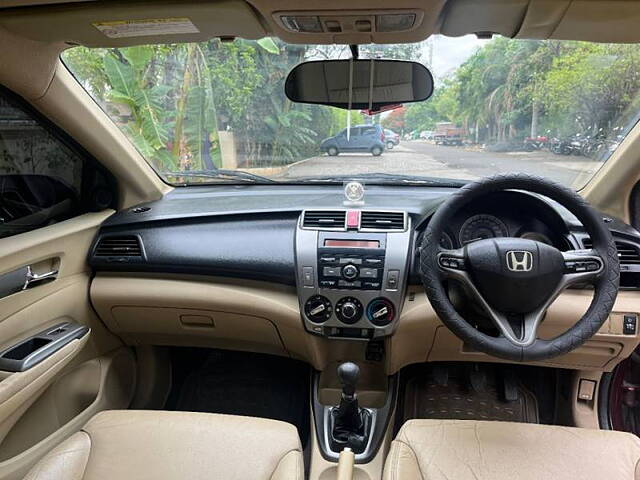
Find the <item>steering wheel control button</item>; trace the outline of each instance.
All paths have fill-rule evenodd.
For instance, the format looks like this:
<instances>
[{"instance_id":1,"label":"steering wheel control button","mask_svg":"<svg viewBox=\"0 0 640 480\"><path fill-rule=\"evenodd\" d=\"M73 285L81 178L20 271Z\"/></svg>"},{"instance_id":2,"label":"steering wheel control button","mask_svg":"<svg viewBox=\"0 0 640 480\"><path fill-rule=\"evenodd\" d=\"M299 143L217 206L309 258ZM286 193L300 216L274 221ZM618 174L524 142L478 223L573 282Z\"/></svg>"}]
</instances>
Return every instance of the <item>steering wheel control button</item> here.
<instances>
[{"instance_id":1,"label":"steering wheel control button","mask_svg":"<svg viewBox=\"0 0 640 480\"><path fill-rule=\"evenodd\" d=\"M449 268L459 270L464 270L464 259L460 258L445 256L439 256L439 265L444 268Z\"/></svg>"},{"instance_id":2,"label":"steering wheel control button","mask_svg":"<svg viewBox=\"0 0 640 480\"><path fill-rule=\"evenodd\" d=\"M399 278L400 274L399 270L390 270L387 275L386 285L386 289L389 290L397 290L399 283Z\"/></svg>"},{"instance_id":3,"label":"steering wheel control button","mask_svg":"<svg viewBox=\"0 0 640 480\"><path fill-rule=\"evenodd\" d=\"M309 266L305 267L303 267L303 285L306 287L314 287L315 283L314 268Z\"/></svg>"},{"instance_id":4,"label":"steering wheel control button","mask_svg":"<svg viewBox=\"0 0 640 480\"><path fill-rule=\"evenodd\" d=\"M338 301L335 306L335 313L339 320L346 324L353 324L359 321L363 314L363 307L361 302L356 297L344 297Z\"/></svg>"},{"instance_id":5,"label":"steering wheel control button","mask_svg":"<svg viewBox=\"0 0 640 480\"><path fill-rule=\"evenodd\" d=\"M565 273L574 273L595 272L601 269L601 263L595 260L590 259L588 260L574 260L565 262Z\"/></svg>"},{"instance_id":6,"label":"steering wheel control button","mask_svg":"<svg viewBox=\"0 0 640 480\"><path fill-rule=\"evenodd\" d=\"M342 269L342 276L347 280L354 280L358 277L359 273L359 270L355 265L351 264L346 264Z\"/></svg>"},{"instance_id":7,"label":"steering wheel control button","mask_svg":"<svg viewBox=\"0 0 640 480\"><path fill-rule=\"evenodd\" d=\"M385 298L381 297L373 300L368 305L366 313L369 321L373 324L380 327L386 326L392 322L395 316L395 309L392 302Z\"/></svg>"},{"instance_id":8,"label":"steering wheel control button","mask_svg":"<svg viewBox=\"0 0 640 480\"><path fill-rule=\"evenodd\" d=\"M323 296L319 295L316 295L309 298L304 305L305 314L310 321L314 323L322 323L328 320L331 316L333 309L330 300Z\"/></svg>"}]
</instances>

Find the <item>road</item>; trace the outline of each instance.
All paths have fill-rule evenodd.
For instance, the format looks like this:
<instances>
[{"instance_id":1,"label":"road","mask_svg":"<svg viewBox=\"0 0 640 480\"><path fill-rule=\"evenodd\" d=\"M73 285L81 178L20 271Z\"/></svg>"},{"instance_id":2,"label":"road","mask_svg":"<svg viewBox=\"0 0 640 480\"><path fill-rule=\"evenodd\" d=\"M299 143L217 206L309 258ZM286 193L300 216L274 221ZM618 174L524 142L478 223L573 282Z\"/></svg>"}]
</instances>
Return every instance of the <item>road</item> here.
<instances>
[{"instance_id":1,"label":"road","mask_svg":"<svg viewBox=\"0 0 640 480\"><path fill-rule=\"evenodd\" d=\"M457 147L437 146L427 141L407 141L378 157L367 154L352 153L339 155L335 157L319 156L303 160L292 165L279 178L285 180L303 176L319 176L346 175L368 173L391 173L471 180L497 173L522 172L545 176L578 189L602 164L584 157L556 155L548 151L496 153L468 147Z\"/></svg>"}]
</instances>

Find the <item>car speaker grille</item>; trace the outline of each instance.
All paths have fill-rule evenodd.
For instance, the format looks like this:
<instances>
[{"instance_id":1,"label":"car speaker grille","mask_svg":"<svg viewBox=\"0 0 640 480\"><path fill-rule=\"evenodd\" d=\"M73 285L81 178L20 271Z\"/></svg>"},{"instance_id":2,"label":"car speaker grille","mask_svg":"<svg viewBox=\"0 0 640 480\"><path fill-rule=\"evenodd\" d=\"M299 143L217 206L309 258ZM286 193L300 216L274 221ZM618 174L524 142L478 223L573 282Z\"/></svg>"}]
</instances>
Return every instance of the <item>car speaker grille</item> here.
<instances>
[{"instance_id":1,"label":"car speaker grille","mask_svg":"<svg viewBox=\"0 0 640 480\"><path fill-rule=\"evenodd\" d=\"M142 250L139 238L135 236L119 236L117 237L104 237L99 240L95 250L95 256L100 257L142 257Z\"/></svg>"},{"instance_id":2,"label":"car speaker grille","mask_svg":"<svg viewBox=\"0 0 640 480\"><path fill-rule=\"evenodd\" d=\"M316 210L314 211L305 211L304 214L302 223L304 228L328 229L335 230L341 230L345 229L346 212L338 210Z\"/></svg>"},{"instance_id":3,"label":"car speaker grille","mask_svg":"<svg viewBox=\"0 0 640 480\"><path fill-rule=\"evenodd\" d=\"M402 212L367 211L362 211L361 215L360 228L364 230L401 231L406 229L406 224L405 214Z\"/></svg>"},{"instance_id":4,"label":"car speaker grille","mask_svg":"<svg viewBox=\"0 0 640 480\"><path fill-rule=\"evenodd\" d=\"M620 264L631 265L640 265L640 249L636 246L632 244L617 240L615 242L618 252L618 256ZM590 250L593 246L591 241L588 237L583 239L582 243L585 248Z\"/></svg>"}]
</instances>

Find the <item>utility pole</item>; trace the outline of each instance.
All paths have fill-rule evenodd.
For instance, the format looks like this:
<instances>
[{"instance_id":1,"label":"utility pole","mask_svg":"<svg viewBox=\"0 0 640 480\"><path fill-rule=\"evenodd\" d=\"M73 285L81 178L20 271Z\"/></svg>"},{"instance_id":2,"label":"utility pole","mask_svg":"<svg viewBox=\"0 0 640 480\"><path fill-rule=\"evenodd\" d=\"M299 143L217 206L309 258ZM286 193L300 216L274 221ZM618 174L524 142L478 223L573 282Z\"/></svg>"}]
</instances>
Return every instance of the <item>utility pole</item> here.
<instances>
[{"instance_id":1,"label":"utility pole","mask_svg":"<svg viewBox=\"0 0 640 480\"><path fill-rule=\"evenodd\" d=\"M535 139L538 135L539 112L540 106L538 100L538 81L537 75L534 75L534 92L532 102L532 113L531 128L530 137Z\"/></svg>"}]
</instances>

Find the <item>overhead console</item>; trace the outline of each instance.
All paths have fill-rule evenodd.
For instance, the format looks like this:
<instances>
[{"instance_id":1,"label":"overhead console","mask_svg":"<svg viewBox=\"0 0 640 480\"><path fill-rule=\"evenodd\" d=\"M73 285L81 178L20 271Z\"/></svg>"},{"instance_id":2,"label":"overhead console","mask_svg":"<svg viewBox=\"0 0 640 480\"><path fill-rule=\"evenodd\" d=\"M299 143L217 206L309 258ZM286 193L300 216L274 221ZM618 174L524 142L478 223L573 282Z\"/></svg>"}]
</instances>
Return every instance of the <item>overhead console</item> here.
<instances>
[{"instance_id":1,"label":"overhead console","mask_svg":"<svg viewBox=\"0 0 640 480\"><path fill-rule=\"evenodd\" d=\"M331 44L406 43L422 41L436 30L445 0L424 0L420 2L413 0L396 0L389 4L368 0L356 0L348 3L338 0L326 0L322 2L298 2L294 0L247 0L262 15L269 31L288 43L317 44Z\"/></svg>"},{"instance_id":2,"label":"overhead console","mask_svg":"<svg viewBox=\"0 0 640 480\"><path fill-rule=\"evenodd\" d=\"M411 239L410 219L406 212L396 211L344 210L305 210L300 217L295 237L296 253L297 287L301 314L306 330L312 333L329 337L365 340L392 334L402 307L407 280Z\"/></svg>"}]
</instances>

